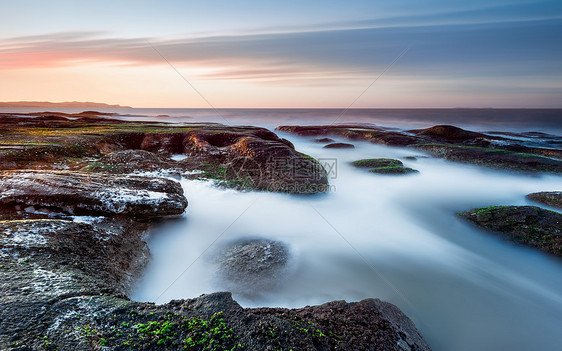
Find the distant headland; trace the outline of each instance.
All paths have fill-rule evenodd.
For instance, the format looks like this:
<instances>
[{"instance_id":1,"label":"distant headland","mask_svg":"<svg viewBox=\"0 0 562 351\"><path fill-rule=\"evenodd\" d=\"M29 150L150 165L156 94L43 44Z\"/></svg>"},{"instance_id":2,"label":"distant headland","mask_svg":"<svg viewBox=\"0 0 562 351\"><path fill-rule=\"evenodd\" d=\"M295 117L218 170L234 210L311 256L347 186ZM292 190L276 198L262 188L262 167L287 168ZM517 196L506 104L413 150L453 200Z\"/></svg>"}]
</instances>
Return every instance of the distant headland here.
<instances>
[{"instance_id":1,"label":"distant headland","mask_svg":"<svg viewBox=\"0 0 562 351\"><path fill-rule=\"evenodd\" d=\"M14 102L0 102L0 108L28 108L45 107L68 108L132 108L129 106L124 106L116 104L111 104L91 102L80 102L76 101L68 102L58 102L36 101L16 101Z\"/></svg>"}]
</instances>

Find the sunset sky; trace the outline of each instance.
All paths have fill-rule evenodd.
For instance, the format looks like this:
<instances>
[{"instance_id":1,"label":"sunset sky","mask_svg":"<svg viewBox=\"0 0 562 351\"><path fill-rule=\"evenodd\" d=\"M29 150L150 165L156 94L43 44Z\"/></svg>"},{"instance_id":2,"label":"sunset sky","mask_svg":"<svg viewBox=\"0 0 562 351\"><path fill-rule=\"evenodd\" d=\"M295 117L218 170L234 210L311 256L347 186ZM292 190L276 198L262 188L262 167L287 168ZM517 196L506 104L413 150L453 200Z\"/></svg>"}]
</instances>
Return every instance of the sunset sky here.
<instances>
[{"instance_id":1,"label":"sunset sky","mask_svg":"<svg viewBox=\"0 0 562 351\"><path fill-rule=\"evenodd\" d=\"M407 48L406 52L352 107L562 107L562 1L455 1L449 0L367 1L141 1L57 1L4 1L0 2L0 101L92 101L143 107L210 107L151 46L152 44L214 107L347 107Z\"/></svg>"}]
</instances>

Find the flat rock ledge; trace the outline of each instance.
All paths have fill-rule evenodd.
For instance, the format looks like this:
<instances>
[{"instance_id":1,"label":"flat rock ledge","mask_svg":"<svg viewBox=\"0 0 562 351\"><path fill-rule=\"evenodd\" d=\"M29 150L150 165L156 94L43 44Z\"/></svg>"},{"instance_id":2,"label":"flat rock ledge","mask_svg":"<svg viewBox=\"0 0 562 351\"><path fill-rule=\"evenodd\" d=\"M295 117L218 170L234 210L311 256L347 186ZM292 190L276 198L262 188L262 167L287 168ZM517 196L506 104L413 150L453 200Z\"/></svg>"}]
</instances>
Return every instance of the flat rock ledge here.
<instances>
[{"instance_id":1,"label":"flat rock ledge","mask_svg":"<svg viewBox=\"0 0 562 351\"><path fill-rule=\"evenodd\" d=\"M292 126L278 126L276 130L309 137L322 137L333 136L391 146L406 147L424 151L434 157L441 158L452 161L499 169L529 173L562 173L562 137L540 133L511 133L493 132L479 133L448 125L437 125L430 128L400 131L387 129L371 125L353 124L343 124L341 125Z\"/></svg>"},{"instance_id":2,"label":"flat rock ledge","mask_svg":"<svg viewBox=\"0 0 562 351\"><path fill-rule=\"evenodd\" d=\"M458 215L477 225L501 236L513 242L535 248L547 253L558 256L562 256L562 214L534 206L492 206L483 208L477 208L467 211L458 213Z\"/></svg>"},{"instance_id":3,"label":"flat rock ledge","mask_svg":"<svg viewBox=\"0 0 562 351\"><path fill-rule=\"evenodd\" d=\"M531 200L545 205L554 207L562 209L562 191L552 191L550 192L540 192L529 194L526 197Z\"/></svg>"},{"instance_id":4,"label":"flat rock ledge","mask_svg":"<svg viewBox=\"0 0 562 351\"><path fill-rule=\"evenodd\" d=\"M187 206L187 201L184 196L180 184L170 179L130 176L109 175L67 171L43 171L24 170L20 171L0 171L0 210L5 211L36 213L59 213L71 215L103 215L107 216L124 215L139 217L158 217L182 214Z\"/></svg>"},{"instance_id":5,"label":"flat rock ledge","mask_svg":"<svg viewBox=\"0 0 562 351\"><path fill-rule=\"evenodd\" d=\"M269 308L245 309L233 300L230 293L216 293L186 300L176 300L163 305L130 301L126 296L131 283L131 273L140 270L148 258L146 245L135 230L121 225L104 228L88 224L56 219L0 221L0 350L261 350L430 350L413 324L396 306L374 299L353 303L337 301L318 306L297 309Z\"/></svg>"},{"instance_id":6,"label":"flat rock ledge","mask_svg":"<svg viewBox=\"0 0 562 351\"><path fill-rule=\"evenodd\" d=\"M119 174L158 172L211 180L220 186L242 190L253 190L305 194L323 193L329 189L327 173L317 160L296 150L291 142L264 128L248 126L229 126L212 123L171 124L154 122L137 122L103 118L103 114L93 111L82 114L36 113L25 115L0 113L0 119L4 132L0 134L0 170L38 169L83 171ZM176 154L186 158L178 162L171 158Z\"/></svg>"}]
</instances>

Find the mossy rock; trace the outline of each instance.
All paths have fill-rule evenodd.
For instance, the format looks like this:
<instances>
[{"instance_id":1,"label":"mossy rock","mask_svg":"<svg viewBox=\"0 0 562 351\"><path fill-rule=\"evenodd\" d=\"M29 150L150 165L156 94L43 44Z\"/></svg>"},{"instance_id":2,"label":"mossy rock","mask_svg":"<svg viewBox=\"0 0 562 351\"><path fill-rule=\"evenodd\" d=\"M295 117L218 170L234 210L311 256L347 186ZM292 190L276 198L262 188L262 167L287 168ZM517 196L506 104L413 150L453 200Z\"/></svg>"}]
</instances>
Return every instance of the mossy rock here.
<instances>
[{"instance_id":1,"label":"mossy rock","mask_svg":"<svg viewBox=\"0 0 562 351\"><path fill-rule=\"evenodd\" d=\"M402 166L390 166L386 167L379 167L368 170L372 173L383 174L410 174L419 173L419 171L414 169Z\"/></svg>"},{"instance_id":2,"label":"mossy rock","mask_svg":"<svg viewBox=\"0 0 562 351\"><path fill-rule=\"evenodd\" d=\"M351 164L355 167L362 168L369 168L390 167L396 167L403 166L402 162L398 160L385 158L378 158L376 159L364 159L352 162Z\"/></svg>"},{"instance_id":3,"label":"mossy rock","mask_svg":"<svg viewBox=\"0 0 562 351\"><path fill-rule=\"evenodd\" d=\"M401 161L393 159L381 158L376 159L364 159L352 162L351 164L355 167L360 168L369 168L369 172L380 174L407 174L418 173L419 171L411 168L405 167Z\"/></svg>"},{"instance_id":4,"label":"mossy rock","mask_svg":"<svg viewBox=\"0 0 562 351\"><path fill-rule=\"evenodd\" d=\"M524 245L536 248L542 251L562 257L562 214L534 206L490 206L483 208L476 208L471 210L458 213L459 216L483 228L499 234L513 242Z\"/></svg>"}]
</instances>

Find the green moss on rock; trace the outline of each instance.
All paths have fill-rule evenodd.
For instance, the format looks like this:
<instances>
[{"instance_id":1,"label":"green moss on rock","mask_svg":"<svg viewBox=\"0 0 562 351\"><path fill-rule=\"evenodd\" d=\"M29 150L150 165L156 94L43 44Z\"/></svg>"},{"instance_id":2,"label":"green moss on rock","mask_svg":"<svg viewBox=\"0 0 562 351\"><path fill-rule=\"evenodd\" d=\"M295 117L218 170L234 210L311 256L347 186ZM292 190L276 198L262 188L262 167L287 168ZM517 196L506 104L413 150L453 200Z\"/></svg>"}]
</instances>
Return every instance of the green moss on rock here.
<instances>
[{"instance_id":1,"label":"green moss on rock","mask_svg":"<svg viewBox=\"0 0 562 351\"><path fill-rule=\"evenodd\" d=\"M369 168L369 172L373 173L382 174L407 174L418 173L419 171L411 168L405 167L400 160L384 158L378 158L376 159L364 159L355 161L351 163L354 167L361 168Z\"/></svg>"},{"instance_id":2,"label":"green moss on rock","mask_svg":"<svg viewBox=\"0 0 562 351\"><path fill-rule=\"evenodd\" d=\"M476 208L468 211L460 212L458 215L492 232L500 234L511 241L524 245L536 248L542 251L562 257L562 214L534 206L488 206L490 207Z\"/></svg>"}]
</instances>

